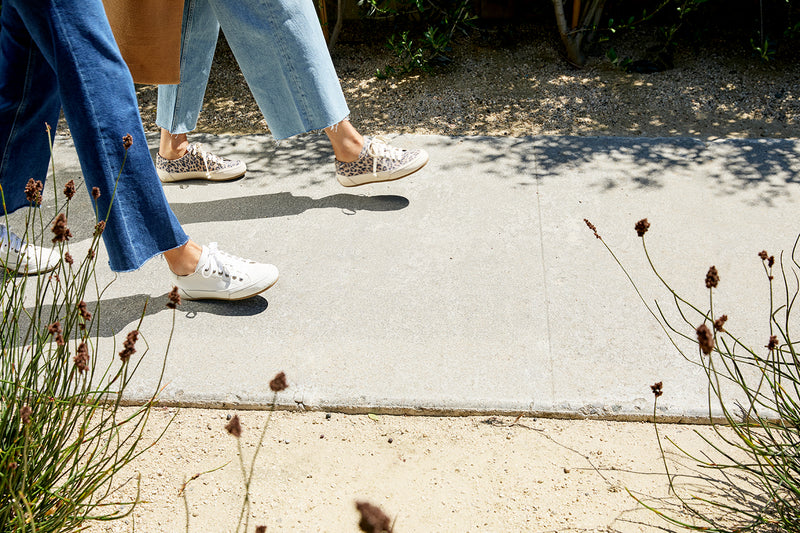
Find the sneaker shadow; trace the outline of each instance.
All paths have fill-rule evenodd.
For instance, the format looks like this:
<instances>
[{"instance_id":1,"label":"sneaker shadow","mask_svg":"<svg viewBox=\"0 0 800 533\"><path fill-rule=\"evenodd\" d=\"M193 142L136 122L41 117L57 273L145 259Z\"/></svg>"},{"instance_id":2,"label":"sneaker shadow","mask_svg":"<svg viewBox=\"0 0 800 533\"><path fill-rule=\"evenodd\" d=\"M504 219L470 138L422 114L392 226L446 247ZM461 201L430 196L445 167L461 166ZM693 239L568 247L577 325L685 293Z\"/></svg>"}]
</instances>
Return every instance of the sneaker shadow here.
<instances>
[{"instance_id":1,"label":"sneaker shadow","mask_svg":"<svg viewBox=\"0 0 800 533\"><path fill-rule=\"evenodd\" d=\"M310 209L337 208L353 212L364 211L395 211L403 209L409 205L409 200L403 196L391 195L365 196L341 193L316 199L305 196L296 196L288 192L215 200L207 202L171 203L170 205L181 224L218 221L237 221L298 215Z\"/></svg>"},{"instance_id":2,"label":"sneaker shadow","mask_svg":"<svg viewBox=\"0 0 800 533\"><path fill-rule=\"evenodd\" d=\"M111 337L122 332L124 328L133 329L141 317L171 311L167 309L168 294L153 297L143 294L85 302L93 317L89 326L92 336L97 335L104 338ZM203 313L220 316L235 317L255 316L267 310L269 302L259 294L248 299L235 301L204 300L200 301L183 301L177 309L177 313L188 319L192 319ZM26 316L21 316L18 322L19 331L26 332L30 324L30 317L37 310L27 309ZM42 305L38 311L40 317L49 317L53 307L49 305ZM47 329L48 323L41 322L38 327ZM60 315L65 314L62 309Z\"/></svg>"}]
</instances>

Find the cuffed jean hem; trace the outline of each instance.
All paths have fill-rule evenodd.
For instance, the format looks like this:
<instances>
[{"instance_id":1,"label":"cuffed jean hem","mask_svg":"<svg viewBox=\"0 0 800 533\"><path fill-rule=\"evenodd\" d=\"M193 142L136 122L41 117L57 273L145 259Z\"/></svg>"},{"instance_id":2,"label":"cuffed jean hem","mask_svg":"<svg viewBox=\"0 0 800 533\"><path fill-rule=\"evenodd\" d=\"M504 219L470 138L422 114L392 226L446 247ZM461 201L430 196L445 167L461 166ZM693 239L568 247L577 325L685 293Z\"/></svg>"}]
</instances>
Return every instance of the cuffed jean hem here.
<instances>
[{"instance_id":1,"label":"cuffed jean hem","mask_svg":"<svg viewBox=\"0 0 800 533\"><path fill-rule=\"evenodd\" d=\"M159 256L163 256L163 253L185 246L189 242L190 238L187 236L186 240L182 244L160 251L154 253L148 257L138 261L138 266L124 269L115 269L109 264L109 268L116 273L125 273L134 272L138 270L143 267L146 263L155 258Z\"/></svg>"},{"instance_id":2,"label":"cuffed jean hem","mask_svg":"<svg viewBox=\"0 0 800 533\"><path fill-rule=\"evenodd\" d=\"M196 128L220 26L225 33L232 51L273 136L278 140L329 127L350 114L311 0L186 0L184 14L181 54L181 84L159 86L157 125L174 134L188 133Z\"/></svg>"}]
</instances>

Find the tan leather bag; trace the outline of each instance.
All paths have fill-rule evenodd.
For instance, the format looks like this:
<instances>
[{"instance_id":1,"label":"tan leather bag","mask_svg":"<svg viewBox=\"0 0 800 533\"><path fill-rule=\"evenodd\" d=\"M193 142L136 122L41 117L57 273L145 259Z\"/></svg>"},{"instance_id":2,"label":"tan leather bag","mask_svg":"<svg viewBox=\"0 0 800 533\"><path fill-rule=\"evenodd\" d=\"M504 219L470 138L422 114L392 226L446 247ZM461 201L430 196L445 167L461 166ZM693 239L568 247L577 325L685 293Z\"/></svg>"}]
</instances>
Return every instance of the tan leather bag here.
<instances>
[{"instance_id":1,"label":"tan leather bag","mask_svg":"<svg viewBox=\"0 0 800 533\"><path fill-rule=\"evenodd\" d=\"M181 30L184 0L103 0L108 18L116 40L135 82L142 84L179 84L180 74L180 56Z\"/></svg>"}]
</instances>

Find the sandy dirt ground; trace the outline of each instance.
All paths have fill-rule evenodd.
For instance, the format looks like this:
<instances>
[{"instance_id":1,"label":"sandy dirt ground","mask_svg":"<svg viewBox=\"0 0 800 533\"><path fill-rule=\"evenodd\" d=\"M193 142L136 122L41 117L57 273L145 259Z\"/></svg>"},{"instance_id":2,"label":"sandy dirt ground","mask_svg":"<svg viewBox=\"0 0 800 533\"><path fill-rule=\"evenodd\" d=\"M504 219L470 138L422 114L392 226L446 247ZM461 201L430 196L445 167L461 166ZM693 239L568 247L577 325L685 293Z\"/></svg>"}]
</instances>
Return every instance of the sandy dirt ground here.
<instances>
[{"instance_id":1,"label":"sandy dirt ground","mask_svg":"<svg viewBox=\"0 0 800 533\"><path fill-rule=\"evenodd\" d=\"M359 532L356 501L367 501L378 506L395 521L395 532L447 531L451 532L647 532L671 529L670 524L636 500L685 519L670 492L653 424L591 420L564 420L505 417L419 417L278 411L269 420L250 486L249 529L264 525L267 531ZM149 435L154 435L175 416L163 439L125 470L120 479L141 479L141 502L131 517L92 527L89 531L129 532L235 532L245 496L238 444L248 469L269 414L263 411L238 412L243 432L239 442L224 429L234 411L160 408L155 410ZM731 487L717 484L666 440L670 438L692 453L713 452L700 434L720 442L708 426L659 425L667 461L680 495L712 496ZM123 493L134 494L132 484ZM189 481L182 496L179 491Z\"/></svg>"},{"instance_id":2,"label":"sandy dirt ground","mask_svg":"<svg viewBox=\"0 0 800 533\"><path fill-rule=\"evenodd\" d=\"M394 520L396 532L446 531L631 532L671 530L670 524L638 503L636 498L678 514L675 495L670 496L653 424L590 420L472 417L453 418L351 415L315 412L277 412L269 423L250 486L249 532L263 524L267 531L359 531L355 501L366 500L379 506ZM372 74L391 60L378 40L345 32L333 55L352 111L352 121L364 133L430 133L450 135L619 135L721 137L798 137L800 63L762 63L712 44L703 52L679 51L673 70L649 75L624 73L597 53L581 71L561 62L558 41L550 32L533 27L513 35L493 35L456 49L452 65L432 75L380 80ZM151 438L174 416L162 440L125 470L125 476L141 476L141 503L127 519L91 526L90 532L234 532L245 495L236 440L223 429L233 411L158 408L151 422ZM262 133L267 129L224 41L218 51L198 131L229 134ZM695 454L711 449L694 431L714 437L709 426L660 426L669 464L683 493L713 495L717 490L732 491L707 480L691 460L682 459L666 436ZM252 458L267 412L242 412L242 454L247 462ZM138 88L147 129L155 132L155 88ZM619 43L618 53L636 58L634 44ZM182 484L197 474L182 494Z\"/></svg>"}]
</instances>

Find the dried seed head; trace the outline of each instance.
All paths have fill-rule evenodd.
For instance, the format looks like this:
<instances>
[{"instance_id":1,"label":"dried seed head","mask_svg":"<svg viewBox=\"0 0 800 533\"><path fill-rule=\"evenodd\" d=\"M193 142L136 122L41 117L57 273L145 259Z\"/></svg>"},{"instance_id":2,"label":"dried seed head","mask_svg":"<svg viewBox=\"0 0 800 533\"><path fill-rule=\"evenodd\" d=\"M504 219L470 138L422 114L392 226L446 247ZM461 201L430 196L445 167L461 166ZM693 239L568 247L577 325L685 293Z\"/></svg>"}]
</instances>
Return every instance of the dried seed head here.
<instances>
[{"instance_id":1,"label":"dried seed head","mask_svg":"<svg viewBox=\"0 0 800 533\"><path fill-rule=\"evenodd\" d=\"M65 213L59 213L56 218L53 224L52 229L54 236L52 240L53 243L68 241L73 235L67 226L67 221Z\"/></svg>"},{"instance_id":2,"label":"dried seed head","mask_svg":"<svg viewBox=\"0 0 800 533\"><path fill-rule=\"evenodd\" d=\"M32 204L37 205L41 205L42 201L42 197L43 183L38 180L33 180L31 177L28 181L25 187L25 191L26 199Z\"/></svg>"},{"instance_id":3,"label":"dried seed head","mask_svg":"<svg viewBox=\"0 0 800 533\"><path fill-rule=\"evenodd\" d=\"M635 229L639 237L643 237L648 230L650 226L650 224L646 218L645 218L638 221L635 225Z\"/></svg>"},{"instance_id":4,"label":"dried seed head","mask_svg":"<svg viewBox=\"0 0 800 533\"><path fill-rule=\"evenodd\" d=\"M77 349L76 355L73 359L74 363L76 367L80 373L84 373L89 370L89 359L90 361L87 345L83 342L81 342Z\"/></svg>"},{"instance_id":5,"label":"dried seed head","mask_svg":"<svg viewBox=\"0 0 800 533\"><path fill-rule=\"evenodd\" d=\"M585 218L583 219L588 228L593 231L595 237L598 239L602 240L602 238L598 233L596 227L587 219Z\"/></svg>"},{"instance_id":6,"label":"dried seed head","mask_svg":"<svg viewBox=\"0 0 800 533\"><path fill-rule=\"evenodd\" d=\"M255 532L256 533L266 533L267 529L265 525L264 527L263 525L261 526L257 526Z\"/></svg>"},{"instance_id":7,"label":"dried seed head","mask_svg":"<svg viewBox=\"0 0 800 533\"><path fill-rule=\"evenodd\" d=\"M125 150L127 150L132 146L133 142L132 136L130 134L126 134L122 139Z\"/></svg>"},{"instance_id":8,"label":"dried seed head","mask_svg":"<svg viewBox=\"0 0 800 533\"><path fill-rule=\"evenodd\" d=\"M32 408L27 405L20 408L20 417L24 426L30 423L30 419L32 412Z\"/></svg>"},{"instance_id":9,"label":"dried seed head","mask_svg":"<svg viewBox=\"0 0 800 533\"><path fill-rule=\"evenodd\" d=\"M706 324L701 324L696 330L697 338L699 346L703 354L708 355L713 351L714 347L714 341L712 333Z\"/></svg>"},{"instance_id":10,"label":"dried seed head","mask_svg":"<svg viewBox=\"0 0 800 533\"><path fill-rule=\"evenodd\" d=\"M71 200L74 196L76 192L76 188L74 180L69 180L66 184L63 192L67 200Z\"/></svg>"},{"instance_id":11,"label":"dried seed head","mask_svg":"<svg viewBox=\"0 0 800 533\"><path fill-rule=\"evenodd\" d=\"M166 305L169 309L174 309L181 304L181 298L177 286L174 286L172 290L168 293L168 301Z\"/></svg>"},{"instance_id":12,"label":"dried seed head","mask_svg":"<svg viewBox=\"0 0 800 533\"><path fill-rule=\"evenodd\" d=\"M126 363L135 352L136 354L135 345L138 339L139 334L139 330L131 330L127 335L126 339L123 343L123 349L118 354L123 363Z\"/></svg>"},{"instance_id":13,"label":"dried seed head","mask_svg":"<svg viewBox=\"0 0 800 533\"><path fill-rule=\"evenodd\" d=\"M717 288L719 281L719 275L717 270L715 266L711 266L708 271L705 280L705 284L707 288Z\"/></svg>"},{"instance_id":14,"label":"dried seed head","mask_svg":"<svg viewBox=\"0 0 800 533\"><path fill-rule=\"evenodd\" d=\"M769 341L767 346L766 346L770 352L774 351L778 346L779 344L778 339L776 335L771 335Z\"/></svg>"},{"instance_id":15,"label":"dried seed head","mask_svg":"<svg viewBox=\"0 0 800 533\"><path fill-rule=\"evenodd\" d=\"M74 261L73 258L69 252L65 252L63 257L65 262L70 265L73 265Z\"/></svg>"},{"instance_id":16,"label":"dried seed head","mask_svg":"<svg viewBox=\"0 0 800 533\"><path fill-rule=\"evenodd\" d=\"M714 329L717 331L724 331L724 325L725 323L728 319L727 315L723 315L719 317L714 321Z\"/></svg>"},{"instance_id":17,"label":"dried seed head","mask_svg":"<svg viewBox=\"0 0 800 533\"><path fill-rule=\"evenodd\" d=\"M661 396L663 393L662 387L664 383L660 381L650 386L653 393L656 398Z\"/></svg>"},{"instance_id":18,"label":"dried seed head","mask_svg":"<svg viewBox=\"0 0 800 533\"><path fill-rule=\"evenodd\" d=\"M237 438L241 437L242 431L238 415L234 415L225 427L228 433L232 435Z\"/></svg>"},{"instance_id":19,"label":"dried seed head","mask_svg":"<svg viewBox=\"0 0 800 533\"><path fill-rule=\"evenodd\" d=\"M758 253L759 258L763 260L761 261L764 261L768 259L768 253L764 250L762 250L762 251Z\"/></svg>"},{"instance_id":20,"label":"dried seed head","mask_svg":"<svg viewBox=\"0 0 800 533\"><path fill-rule=\"evenodd\" d=\"M86 322L91 321L93 315L88 311L86 301L81 300L78 305L78 309L82 319Z\"/></svg>"},{"instance_id":21,"label":"dried seed head","mask_svg":"<svg viewBox=\"0 0 800 533\"><path fill-rule=\"evenodd\" d=\"M356 509L360 512L361 516L359 527L363 532L370 533L391 533L391 522L388 516L378 507L367 502L356 502Z\"/></svg>"},{"instance_id":22,"label":"dried seed head","mask_svg":"<svg viewBox=\"0 0 800 533\"><path fill-rule=\"evenodd\" d=\"M95 256L95 254L94 249L90 248L87 253L87 258L90 260L94 258Z\"/></svg>"},{"instance_id":23,"label":"dried seed head","mask_svg":"<svg viewBox=\"0 0 800 533\"><path fill-rule=\"evenodd\" d=\"M767 260L768 266L768 267L772 268L774 266L775 260L774 256L769 256Z\"/></svg>"},{"instance_id":24,"label":"dried seed head","mask_svg":"<svg viewBox=\"0 0 800 533\"><path fill-rule=\"evenodd\" d=\"M52 335L56 335L63 332L60 322L56 321L54 322L48 326L48 332Z\"/></svg>"},{"instance_id":25,"label":"dried seed head","mask_svg":"<svg viewBox=\"0 0 800 533\"><path fill-rule=\"evenodd\" d=\"M95 237L99 237L103 232L106 226L106 221L102 220L95 225L94 234Z\"/></svg>"},{"instance_id":26,"label":"dried seed head","mask_svg":"<svg viewBox=\"0 0 800 533\"><path fill-rule=\"evenodd\" d=\"M280 372L271 380L269 384L270 388L273 392L280 392L288 388L286 377L284 372Z\"/></svg>"},{"instance_id":27,"label":"dried seed head","mask_svg":"<svg viewBox=\"0 0 800 533\"><path fill-rule=\"evenodd\" d=\"M101 195L100 189L97 187L93 187L91 193L92 196L95 200L99 198Z\"/></svg>"}]
</instances>

